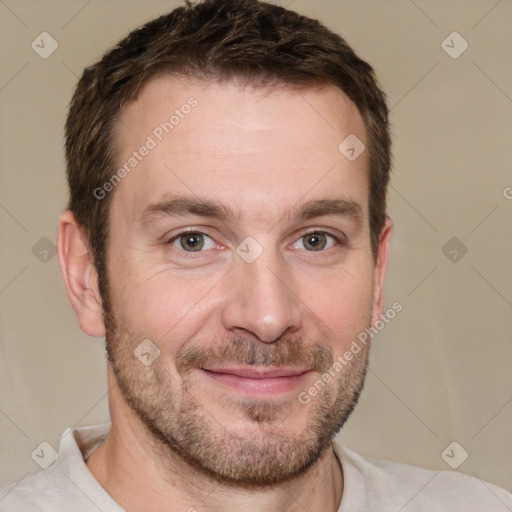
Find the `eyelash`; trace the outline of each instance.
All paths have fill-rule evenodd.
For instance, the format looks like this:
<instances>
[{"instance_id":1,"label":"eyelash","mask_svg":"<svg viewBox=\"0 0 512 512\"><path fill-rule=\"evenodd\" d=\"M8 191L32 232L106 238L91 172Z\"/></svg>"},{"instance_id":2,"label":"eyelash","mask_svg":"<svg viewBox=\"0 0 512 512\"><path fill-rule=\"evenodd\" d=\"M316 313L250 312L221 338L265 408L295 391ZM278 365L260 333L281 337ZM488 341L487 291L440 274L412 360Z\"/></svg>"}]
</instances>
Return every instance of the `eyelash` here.
<instances>
[{"instance_id":1,"label":"eyelash","mask_svg":"<svg viewBox=\"0 0 512 512\"><path fill-rule=\"evenodd\" d=\"M301 235L297 240L304 238L308 236L319 234L324 234L333 239L338 246L342 247L346 247L348 243L344 237L337 236L327 231L319 230L311 230ZM167 244L170 245L181 237L185 235L192 234L197 234L207 236L213 240L213 238L199 230L189 229L181 232L175 235L167 241ZM187 254L187 256L193 257L198 254L206 251L186 251L182 249L179 251ZM316 251L317 252L324 252L328 250L328 249L320 251ZM315 252L315 251L307 251L310 252Z\"/></svg>"}]
</instances>

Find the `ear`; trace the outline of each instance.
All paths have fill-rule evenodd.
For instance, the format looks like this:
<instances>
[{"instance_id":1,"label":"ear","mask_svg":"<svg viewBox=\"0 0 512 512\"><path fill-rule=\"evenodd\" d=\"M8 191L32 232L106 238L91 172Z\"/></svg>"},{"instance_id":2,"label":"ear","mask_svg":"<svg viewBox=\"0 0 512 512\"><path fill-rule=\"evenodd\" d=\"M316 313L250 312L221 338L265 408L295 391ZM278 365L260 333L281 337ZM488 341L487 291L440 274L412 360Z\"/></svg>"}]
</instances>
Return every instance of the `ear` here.
<instances>
[{"instance_id":1,"label":"ear","mask_svg":"<svg viewBox=\"0 0 512 512\"><path fill-rule=\"evenodd\" d=\"M57 248L58 252L58 260L63 277L68 297L77 316L81 329L87 334L94 337L103 337L105 333L102 308L98 285L98 277L93 263L93 259L88 248L84 231L82 227L78 222L71 211L67 210L60 216Z\"/></svg>"},{"instance_id":2,"label":"ear","mask_svg":"<svg viewBox=\"0 0 512 512\"><path fill-rule=\"evenodd\" d=\"M375 325L375 322L380 319L384 312L384 279L388 267L389 257L389 248L393 230L393 222L391 218L387 216L386 220L380 235L378 254L374 272L374 286L372 320L372 326Z\"/></svg>"}]
</instances>

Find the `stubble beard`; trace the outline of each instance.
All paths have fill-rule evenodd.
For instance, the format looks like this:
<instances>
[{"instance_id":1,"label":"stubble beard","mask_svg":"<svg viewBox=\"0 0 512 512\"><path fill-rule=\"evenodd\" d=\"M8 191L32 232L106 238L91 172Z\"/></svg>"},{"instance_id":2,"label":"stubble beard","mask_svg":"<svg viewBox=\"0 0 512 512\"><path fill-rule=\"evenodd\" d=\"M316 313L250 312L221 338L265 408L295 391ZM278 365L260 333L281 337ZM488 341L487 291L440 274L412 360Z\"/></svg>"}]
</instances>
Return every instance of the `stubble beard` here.
<instances>
[{"instance_id":1,"label":"stubble beard","mask_svg":"<svg viewBox=\"0 0 512 512\"><path fill-rule=\"evenodd\" d=\"M118 326L112 311L105 311L107 354L120 390L126 402L148 431L155 456L171 471L176 468L176 456L189 466L215 481L228 485L256 488L275 486L303 475L322 457L353 410L363 388L367 369L369 348L365 345L332 383L323 387L309 405L309 410L294 397L286 400L226 399L222 406L234 411L236 418L243 417L249 428L237 429L222 425L207 409L207 401L195 395L191 372L213 357L245 364L256 364L269 366L281 364L297 365L307 363L318 372L318 380L333 364L333 355L323 344L305 345L301 338L283 338L269 346L244 338L232 338L216 349L206 342L190 344L178 355L175 364L182 381L181 387L177 380L164 365L165 361L161 355L149 366L144 366L134 355L134 349L140 342L124 327ZM287 431L286 417L298 407L303 407L309 417L302 432L293 434Z\"/></svg>"}]
</instances>

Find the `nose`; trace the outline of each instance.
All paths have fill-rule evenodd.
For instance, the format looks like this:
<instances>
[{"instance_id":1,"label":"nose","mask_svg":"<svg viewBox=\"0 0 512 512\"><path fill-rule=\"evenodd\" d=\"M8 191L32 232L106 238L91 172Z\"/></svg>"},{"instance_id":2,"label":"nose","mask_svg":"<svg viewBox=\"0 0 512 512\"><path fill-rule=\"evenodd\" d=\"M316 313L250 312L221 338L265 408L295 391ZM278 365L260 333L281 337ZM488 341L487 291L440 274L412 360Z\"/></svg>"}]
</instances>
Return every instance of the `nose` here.
<instances>
[{"instance_id":1,"label":"nose","mask_svg":"<svg viewBox=\"0 0 512 512\"><path fill-rule=\"evenodd\" d=\"M280 261L278 257L271 257L266 250L255 262L247 263L241 259L236 262L235 267L229 275L226 298L222 311L222 321L224 328L238 335L251 334L264 343L273 343L285 334L291 334L300 330L302 325L301 301L292 288L291 273L287 267L286 262Z\"/></svg>"}]
</instances>

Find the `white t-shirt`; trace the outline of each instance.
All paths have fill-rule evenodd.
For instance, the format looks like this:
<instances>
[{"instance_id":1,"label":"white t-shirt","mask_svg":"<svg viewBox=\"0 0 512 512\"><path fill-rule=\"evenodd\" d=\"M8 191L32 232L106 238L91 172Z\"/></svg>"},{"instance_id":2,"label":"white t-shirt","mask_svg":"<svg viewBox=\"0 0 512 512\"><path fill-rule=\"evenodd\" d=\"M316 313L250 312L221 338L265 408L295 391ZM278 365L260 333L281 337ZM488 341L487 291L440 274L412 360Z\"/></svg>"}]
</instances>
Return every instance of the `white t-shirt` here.
<instances>
[{"instance_id":1,"label":"white t-shirt","mask_svg":"<svg viewBox=\"0 0 512 512\"><path fill-rule=\"evenodd\" d=\"M342 466L344 477L344 491L339 512L512 512L512 494L496 486L457 472L428 470L409 465L368 458L358 454L335 443L334 448ZM66 430L61 439L58 458L50 467L17 483L0 490L0 512L124 512L123 508L114 501L95 479L84 462L101 443L109 432L110 423L89 427Z\"/></svg>"}]
</instances>

